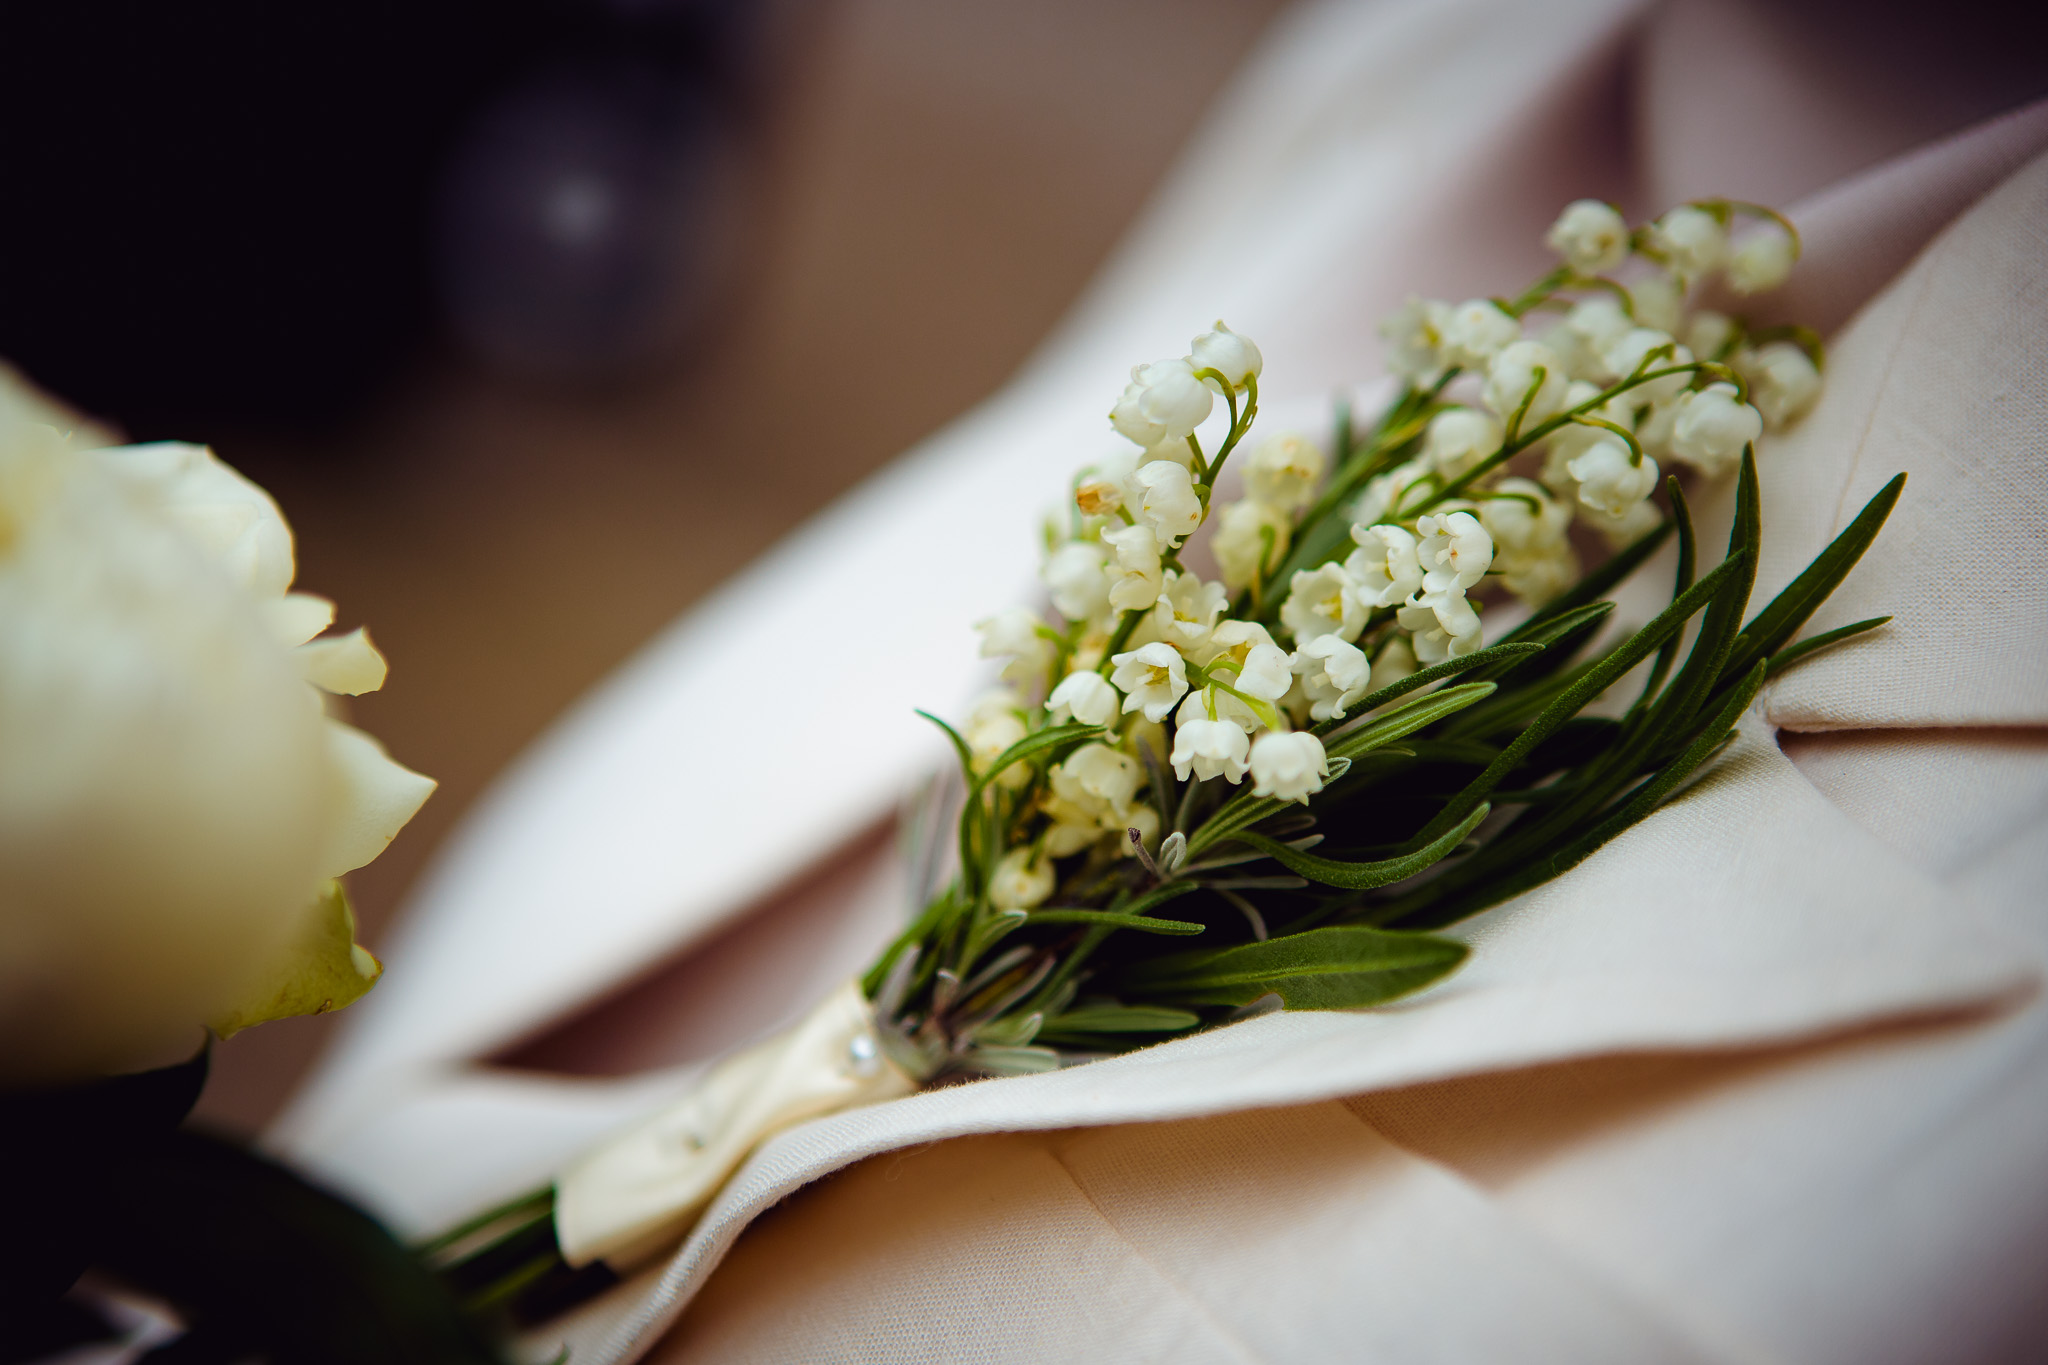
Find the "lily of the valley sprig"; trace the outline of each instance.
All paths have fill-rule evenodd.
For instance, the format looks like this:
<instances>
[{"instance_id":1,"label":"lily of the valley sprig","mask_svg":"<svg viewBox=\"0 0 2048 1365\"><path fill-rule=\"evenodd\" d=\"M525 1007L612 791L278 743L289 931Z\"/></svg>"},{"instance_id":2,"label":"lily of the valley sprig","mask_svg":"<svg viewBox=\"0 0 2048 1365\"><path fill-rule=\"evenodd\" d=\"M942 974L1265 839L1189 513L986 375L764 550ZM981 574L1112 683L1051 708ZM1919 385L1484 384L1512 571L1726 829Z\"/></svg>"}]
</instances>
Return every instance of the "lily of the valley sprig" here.
<instances>
[{"instance_id":1,"label":"lily of the valley sprig","mask_svg":"<svg viewBox=\"0 0 2048 1365\"><path fill-rule=\"evenodd\" d=\"M1782 284L1798 255L1797 233L1774 211L1728 200L1688 204L1634 230L1609 204L1572 203L1547 234L1560 265L1514 298L1409 302L1381 327L1402 392L1364 433L1342 414L1328 443L1294 432L1252 442L1264 359L1255 343L1219 322L1179 356L1137 366L1108 419L1130 446L1081 470L1050 533L1042 572L1049 612L1015 606L980 623L983 654L1002 661L1002 682L952 727L966 793L957 828L957 874L864 978L894 1061L915 1078L1032 1071L1165 1038L1254 1008L1369 1004L1422 987L1457 966L1465 946L1427 932L1559 873L1650 810L1712 756L1819 597L1784 600L1741 626L1760 530L1752 455L1763 434L1797 420L1819 395L1821 353L1813 335L1688 305L1710 276L1738 298ZM1606 592L1677 530L1680 540L1674 606L1641 630L1608 641ZM1697 551L1675 467L1708 481L1742 473L1736 534L1721 565L1695 582ZM1818 564L1829 589L1875 532L1895 488ZM1488 599L1517 599L1531 615L1489 644L1482 613ZM1633 704L1586 709L1639 664L1650 672ZM1212 450L1197 435L1220 405L1229 420ZM1704 613L1698 638L1680 661L1681 627ZM1604 544L1611 557L1589 577L1580 563Z\"/></svg>"},{"instance_id":2,"label":"lily of the valley sprig","mask_svg":"<svg viewBox=\"0 0 2048 1365\"><path fill-rule=\"evenodd\" d=\"M1895 479L1791 585L1745 622L1762 536L1756 446L1819 396L1821 352L1813 334L1687 306L1710 275L1738 297L1780 284L1799 252L1791 226L1768 209L1721 200L1688 205L1633 230L1611 206L1585 200L1567 208L1548 236L1562 264L1514 298L1410 302L1383 326L1400 394L1363 430L1342 410L1326 442L1293 432L1249 440L1259 411L1260 349L1219 322L1179 356L1138 366L1108 415L1127 447L1080 470L1046 536L1043 607L1011 606L978 627L1003 680L946 729L960 763L951 875L865 973L789 1032L721 1063L699 1091L590 1152L554 1185L482 1215L431 1244L449 1283L481 1314L544 1315L675 1243L754 1145L794 1121L956 1078L1046 1071L1274 1009L1366 1007L1430 986L1465 959L1467 944L1434 932L1563 873L1657 808L1720 753L1766 678L1815 650L1883 624L1869 620L1792 642L1873 539L1901 488ZM1606 594L1675 537L1672 604L1636 629L1617 629ZM1734 478L1734 526L1722 558L1706 571L1674 465L1701 482ZM1520 623L1489 633L1485 607L1518 604ZM1227 422L1211 448L1199 436L1220 405Z\"/></svg>"}]
</instances>

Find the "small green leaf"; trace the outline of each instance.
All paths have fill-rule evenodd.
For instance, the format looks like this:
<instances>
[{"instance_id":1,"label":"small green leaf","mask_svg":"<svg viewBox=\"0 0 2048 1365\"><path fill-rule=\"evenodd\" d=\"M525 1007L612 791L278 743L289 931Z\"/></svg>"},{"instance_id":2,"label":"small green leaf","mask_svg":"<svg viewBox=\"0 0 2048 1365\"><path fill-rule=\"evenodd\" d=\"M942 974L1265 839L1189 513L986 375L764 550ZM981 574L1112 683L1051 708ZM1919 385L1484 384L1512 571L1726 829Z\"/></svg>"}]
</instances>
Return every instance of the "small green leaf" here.
<instances>
[{"instance_id":1,"label":"small green leaf","mask_svg":"<svg viewBox=\"0 0 2048 1365\"><path fill-rule=\"evenodd\" d=\"M1244 1005L1274 993L1291 1009L1339 1009L1377 1004L1420 989L1454 970L1470 951L1463 943L1437 936L1338 925L1224 949L1197 950L1163 957L1138 966L1126 979L1131 990L1185 1004Z\"/></svg>"},{"instance_id":2,"label":"small green leaf","mask_svg":"<svg viewBox=\"0 0 2048 1365\"><path fill-rule=\"evenodd\" d=\"M368 992L384 970L376 958L355 942L356 921L340 882L328 881L311 908L299 942L277 973L209 1024L223 1040L253 1025L285 1018L326 1013L346 1007Z\"/></svg>"},{"instance_id":3,"label":"small green leaf","mask_svg":"<svg viewBox=\"0 0 2048 1365\"><path fill-rule=\"evenodd\" d=\"M930 721L945 733L953 745L962 768L964 778L971 784L974 779L974 768L971 750L962 736L947 722L935 715L920 709L916 709L916 714Z\"/></svg>"}]
</instances>

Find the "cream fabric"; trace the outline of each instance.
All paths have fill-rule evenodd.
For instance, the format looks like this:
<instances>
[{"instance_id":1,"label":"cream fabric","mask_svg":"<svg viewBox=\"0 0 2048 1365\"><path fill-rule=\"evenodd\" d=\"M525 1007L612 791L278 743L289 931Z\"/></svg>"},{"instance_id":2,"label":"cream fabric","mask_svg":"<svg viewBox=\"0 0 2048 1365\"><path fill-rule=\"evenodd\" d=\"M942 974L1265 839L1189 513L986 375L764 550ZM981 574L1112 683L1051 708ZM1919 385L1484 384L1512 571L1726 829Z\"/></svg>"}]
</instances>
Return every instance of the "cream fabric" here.
<instances>
[{"instance_id":1,"label":"cream fabric","mask_svg":"<svg viewBox=\"0 0 2048 1365\"><path fill-rule=\"evenodd\" d=\"M2016 1343L2048 1348L2048 1322L2025 1275L2048 1249L2048 1010L2037 998L2048 934L2039 903L2048 839L2048 620L2039 466L2048 355L2048 107L2037 106L1872 168L1801 161L1796 125L1780 141L1809 242L1800 309L1836 330L1822 405L1766 453L1763 600L1897 470L1913 476L1891 528L1816 626L1890 612L1895 624L1773 684L1715 775L1569 875L1470 924L1472 962L1435 991L1375 1013L1277 1015L1057 1075L961 1086L808 1124L766 1145L718 1200L677 1258L562 1328L589 1362L631 1359L702 1292L660 1357L1002 1359L1995 1360ZM1630 165L1622 91L1714 7L1462 2L1308 7L1280 25L1089 299L1008 391L886 472L686 619L562 725L474 816L422 890L384 982L275 1140L409 1228L426 1228L551 1169L594 1136L686 1086L688 1070L613 1085L487 1073L465 1064L696 938L873 819L938 756L908 710L968 693L976 675L967 623L1029 591L1031 521L1066 467L1101 445L1100 406L1132 361L1175 351L1217 312L1263 345L1273 388L1311 395L1376 368L1372 322L1411 289L1457 297L1507 288L1540 269L1540 230L1565 199L1689 182L1682 139L1650 137L1651 166ZM800 626L813 647L853 666L829 714L806 715L796 683L751 667L768 642ZM800 790L752 755L769 739L796 755L834 744L839 761ZM751 705L791 708L770 732L706 725L741 677ZM807 586L826 574L874 593L877 612L818 615ZM1641 620L1669 580L1653 565L1624 606ZM716 792L673 783L685 766L732 775ZM738 1243L749 1222L833 1170ZM852 961L820 961L819 995Z\"/></svg>"}]
</instances>

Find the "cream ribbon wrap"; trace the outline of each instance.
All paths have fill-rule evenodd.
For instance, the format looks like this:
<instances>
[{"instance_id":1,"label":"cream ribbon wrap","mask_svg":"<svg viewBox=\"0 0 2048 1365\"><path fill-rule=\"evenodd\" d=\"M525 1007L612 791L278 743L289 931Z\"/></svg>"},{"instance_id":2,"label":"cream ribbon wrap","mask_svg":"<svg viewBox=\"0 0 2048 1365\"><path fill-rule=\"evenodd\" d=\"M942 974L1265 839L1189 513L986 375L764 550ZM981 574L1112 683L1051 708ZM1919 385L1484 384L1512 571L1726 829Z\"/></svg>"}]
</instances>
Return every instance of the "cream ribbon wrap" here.
<instances>
[{"instance_id":1,"label":"cream ribbon wrap","mask_svg":"<svg viewBox=\"0 0 2048 1365\"><path fill-rule=\"evenodd\" d=\"M849 980L794 1026L718 1064L688 1095L583 1155L558 1178L555 1217L559 1247L572 1267L602 1260L621 1273L658 1258L685 1237L701 1212L753 1150L773 1135L809 1119L908 1095L918 1087L880 1048L870 1007L857 981Z\"/></svg>"}]
</instances>

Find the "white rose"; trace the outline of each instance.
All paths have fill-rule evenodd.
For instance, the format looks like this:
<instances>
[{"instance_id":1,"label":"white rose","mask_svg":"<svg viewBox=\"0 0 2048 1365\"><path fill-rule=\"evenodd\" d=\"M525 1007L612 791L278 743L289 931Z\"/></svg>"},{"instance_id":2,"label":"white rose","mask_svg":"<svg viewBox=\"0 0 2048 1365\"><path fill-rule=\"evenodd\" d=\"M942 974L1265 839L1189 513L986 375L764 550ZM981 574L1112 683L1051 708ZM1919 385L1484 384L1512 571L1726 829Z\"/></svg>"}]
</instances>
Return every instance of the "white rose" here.
<instances>
[{"instance_id":1,"label":"white rose","mask_svg":"<svg viewBox=\"0 0 2048 1365\"><path fill-rule=\"evenodd\" d=\"M309 680L358 691L382 681L383 661L360 634L304 645L333 615L330 603L287 595L293 571L290 531L268 495L199 447L174 445L74 451L23 401L0 402L0 737L0 1078L54 1078L160 1062L196 1048L204 1021L256 1021L249 1001L277 996L305 965L296 956L316 928L326 881L377 856L434 785L392 762L369 736L325 718ZM355 948L341 960L368 987L376 961Z\"/></svg>"}]
</instances>

